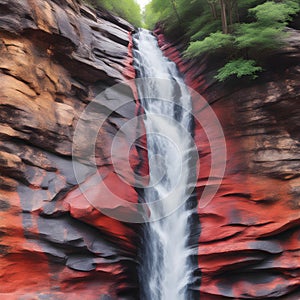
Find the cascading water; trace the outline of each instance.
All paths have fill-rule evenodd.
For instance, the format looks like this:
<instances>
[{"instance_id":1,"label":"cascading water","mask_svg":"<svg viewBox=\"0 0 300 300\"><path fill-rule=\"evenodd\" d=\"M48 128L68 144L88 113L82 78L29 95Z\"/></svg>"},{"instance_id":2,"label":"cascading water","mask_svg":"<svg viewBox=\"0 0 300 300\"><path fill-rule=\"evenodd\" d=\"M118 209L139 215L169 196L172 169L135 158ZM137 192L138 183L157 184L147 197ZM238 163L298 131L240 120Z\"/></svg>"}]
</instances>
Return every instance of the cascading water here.
<instances>
[{"instance_id":1,"label":"cascading water","mask_svg":"<svg viewBox=\"0 0 300 300\"><path fill-rule=\"evenodd\" d=\"M193 269L191 257L196 253L190 242L191 233L190 228L191 217L194 211L190 202L192 192L194 188L195 167L193 143L191 134L193 125L193 121L191 113L191 97L177 69L176 64L164 57L157 44L157 40L149 31L142 29L134 36L134 54L137 77L143 79L137 86L141 103L145 111L144 123L146 128L150 178L149 187L144 189L143 200L149 206L150 220L144 227L144 237L141 252L141 264L139 273L141 288L141 300L186 300L192 298L189 287L193 282Z\"/></svg>"}]
</instances>

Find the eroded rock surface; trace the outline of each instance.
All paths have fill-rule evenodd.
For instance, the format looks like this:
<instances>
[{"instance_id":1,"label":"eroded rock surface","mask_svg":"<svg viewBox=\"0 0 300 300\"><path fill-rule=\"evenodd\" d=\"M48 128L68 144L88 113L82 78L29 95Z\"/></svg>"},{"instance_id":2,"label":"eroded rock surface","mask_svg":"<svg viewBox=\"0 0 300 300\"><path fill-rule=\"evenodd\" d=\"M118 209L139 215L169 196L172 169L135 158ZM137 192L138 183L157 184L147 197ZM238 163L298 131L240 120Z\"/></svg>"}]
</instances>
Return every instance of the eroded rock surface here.
<instances>
[{"instance_id":1,"label":"eroded rock surface","mask_svg":"<svg viewBox=\"0 0 300 300\"><path fill-rule=\"evenodd\" d=\"M159 28L156 32L161 47L167 56L176 62L185 75L187 84L201 94L214 110L223 128L227 147L227 162L226 171L218 192L206 206L198 209L201 231L199 238L198 257L199 270L195 274L200 274L198 284L194 289L200 289L202 299L208 300L229 299L274 299L295 300L300 298L300 204L299 200L300 180L299 172L300 164L300 150L299 129L300 111L299 107L300 93L300 48L299 43L300 31L292 30L286 47L269 57L267 64L268 69L257 82L240 81L223 85L212 79L218 67L216 62L207 57L203 57L198 60L188 61L180 58L182 47L180 43L168 43ZM195 139L198 147L200 159L200 170L197 188L199 200L211 169L211 150L207 135L203 128L209 121L208 109L194 100L194 114L200 122L196 124ZM217 142L221 143L220 136L214 136L216 132L213 127L208 134ZM216 178L211 184L217 184L221 179Z\"/></svg>"},{"instance_id":2,"label":"eroded rock surface","mask_svg":"<svg viewBox=\"0 0 300 300\"><path fill-rule=\"evenodd\" d=\"M105 199L107 213L119 210L124 214L136 214L131 208L121 206L104 187L108 186L110 190L118 191L118 196L129 202L137 202L137 192L121 180L114 168L110 152L113 136L128 119L133 118L138 108L126 80L134 78L131 50L132 45L130 34L134 29L129 23L105 12L95 11L75 0L1 0L0 5L0 170L0 231L1 235L0 250L0 299L133 299L137 293L136 276L136 247L137 231L136 226L112 219L100 212L91 203ZM72 145L77 124L83 118L81 114L100 92L115 84L121 84L121 89L99 95L94 108L98 113L93 115L94 111L89 111L90 115L83 120L89 126L87 131L79 132L73 151L81 165L79 183L90 184L88 199L82 194L78 186L78 174L74 174L72 162ZM137 147L142 146L137 142L130 147L130 167L124 166L122 177L133 177L133 169L138 163ZM91 169L89 157L93 136L97 137L94 144L96 165ZM124 157L117 157L115 163L123 164ZM102 127L98 122L92 122L93 118L103 121ZM128 140L125 132L121 146ZM98 181L92 181L96 175Z\"/></svg>"}]
</instances>

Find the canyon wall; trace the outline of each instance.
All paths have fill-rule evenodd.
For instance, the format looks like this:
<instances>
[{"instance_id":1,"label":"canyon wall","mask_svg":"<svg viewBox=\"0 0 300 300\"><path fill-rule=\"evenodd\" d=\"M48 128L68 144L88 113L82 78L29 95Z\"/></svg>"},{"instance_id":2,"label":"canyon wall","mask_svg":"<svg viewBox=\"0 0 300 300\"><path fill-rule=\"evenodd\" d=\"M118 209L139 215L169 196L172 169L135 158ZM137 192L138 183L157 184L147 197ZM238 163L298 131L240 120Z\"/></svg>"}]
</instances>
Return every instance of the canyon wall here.
<instances>
[{"instance_id":1,"label":"canyon wall","mask_svg":"<svg viewBox=\"0 0 300 300\"><path fill-rule=\"evenodd\" d=\"M300 298L300 175L300 138L299 134L300 124L300 31L291 29L287 45L282 49L272 54L266 63L267 69L256 82L247 79L231 82L219 83L213 78L218 68L218 62L215 58L207 56L192 60L183 59L181 54L185 46L180 42L169 42L159 28L155 31L161 48L167 57L176 62L186 79L186 84L203 96L205 101L199 101L198 95L193 99L194 115L197 120L195 126L195 137L200 159L200 170L196 190L200 200L206 184L220 186L218 192L206 206L199 203L198 212L201 229L198 251L198 262L199 268L195 273L199 278L193 288L201 290L200 298L205 300L238 299L274 299L295 300ZM210 130L203 130L211 123L209 108L204 104L208 102L221 123L226 143L227 153L225 174L223 178L214 178L208 182L209 173L214 171L212 165L212 146L208 139L213 139L216 149L222 149L223 138L213 125ZM220 152L218 159L225 159L224 155Z\"/></svg>"},{"instance_id":2,"label":"canyon wall","mask_svg":"<svg viewBox=\"0 0 300 300\"><path fill-rule=\"evenodd\" d=\"M139 226L134 224L119 221L106 215L120 214L138 220L140 216L130 205L120 205L119 198L135 204L138 200L138 190L131 187L135 179L133 169L143 175L147 174L147 166L141 163L141 155L145 162L145 140L135 140L132 146L127 143L143 127L135 122L131 132L122 132L118 153L129 151L130 166L126 165L126 155L112 158L111 149L113 138L125 122L141 112L141 108L134 100L131 84L126 81L135 77L133 66L131 34L135 29L125 21L104 11L96 11L75 0L2 0L0 4L0 212L0 297L8 299L136 299L139 293L136 269L138 263ZM222 126L227 149L226 166L224 177L207 182L211 169L211 146L209 139L213 138L216 150L222 149L224 140L219 131L207 130L211 115L202 100L194 95L195 138L200 158L200 170L196 190L200 199L206 185L220 185L218 192L206 205L199 204L198 213L202 232L198 238L198 269L194 274L197 281L190 287L201 292L201 299L209 300L230 299L277 299L298 300L300 296L300 228L299 131L300 65L300 33L293 29L287 46L270 57L266 65L273 66L254 82L243 81L221 84L212 79L218 65L209 56L190 61L181 58L182 44L167 42L162 32L156 30L160 45L168 57L176 62L185 76L188 85L202 95L216 114ZM117 89L103 91L117 83ZM81 133L82 124L89 128ZM90 163L93 153L95 165ZM129 179L127 184L122 178Z\"/></svg>"},{"instance_id":3,"label":"canyon wall","mask_svg":"<svg viewBox=\"0 0 300 300\"><path fill-rule=\"evenodd\" d=\"M135 29L125 21L104 11L95 11L75 0L1 0L0 5L0 153L0 240L0 299L132 299L138 294L136 264L137 229L135 225L111 219L95 208L99 202L108 214L120 211L124 214L136 214L130 207L121 207L117 197L136 204L138 197L136 190L122 180L113 165L110 150L114 134L128 119L132 119L139 109L133 98L132 91L126 81L135 77L133 66L131 34ZM79 119L90 129L79 133L73 146L73 157L78 157L77 174L72 163L72 144ZM138 142L129 145L131 167L139 163L137 148L144 147ZM94 138L95 167L91 169L87 153ZM133 176L133 168L126 166L121 169L128 177ZM78 184L78 180L89 187L85 196ZM100 94L104 89L118 83L117 89ZM123 166L125 157L116 157L114 163ZM97 97L97 101L82 118L82 114ZM125 133L121 138L125 144L128 140ZM97 120L93 121L93 109L99 113L94 116ZM114 196L110 191L118 193Z\"/></svg>"}]
</instances>

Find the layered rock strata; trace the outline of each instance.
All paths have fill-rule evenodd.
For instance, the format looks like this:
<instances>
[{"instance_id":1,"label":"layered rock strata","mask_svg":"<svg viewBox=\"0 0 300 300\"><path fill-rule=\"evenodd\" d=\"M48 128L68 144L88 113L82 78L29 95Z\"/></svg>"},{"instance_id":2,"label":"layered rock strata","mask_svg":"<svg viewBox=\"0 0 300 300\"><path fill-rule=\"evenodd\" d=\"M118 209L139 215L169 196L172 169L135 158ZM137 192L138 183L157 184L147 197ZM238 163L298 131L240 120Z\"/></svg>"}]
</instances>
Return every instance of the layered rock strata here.
<instances>
[{"instance_id":1,"label":"layered rock strata","mask_svg":"<svg viewBox=\"0 0 300 300\"><path fill-rule=\"evenodd\" d=\"M258 80L251 82L244 80L232 83L219 84L213 79L218 67L218 62L209 57L203 57L192 61L183 59L181 54L184 47L180 42L169 43L159 28L156 32L160 45L166 56L175 61L185 76L187 85L200 93L217 115L223 129L227 148L226 168L224 177L211 180L210 185L221 184L217 193L206 206L199 203L198 212L201 228L198 250L198 284L195 289L200 288L201 298L207 300L230 299L274 299L295 300L300 298L300 193L299 158L300 150L299 129L300 112L299 108L300 90L300 31L292 30L286 47L271 55L266 63L266 70ZM211 124L209 108L195 98L193 103L195 116L198 120L195 127L195 138L200 158L200 169L197 188L199 200L213 168L211 159L212 151L209 138L219 145L215 149L223 149L222 138L212 125L210 132L204 130L207 124Z\"/></svg>"},{"instance_id":2,"label":"layered rock strata","mask_svg":"<svg viewBox=\"0 0 300 300\"><path fill-rule=\"evenodd\" d=\"M132 64L132 45L130 33L135 30L129 23L106 12L93 10L75 0L1 0L0 5L0 152L0 231L1 235L0 250L0 298L8 299L133 299L138 292L136 273L136 253L137 229L135 225L111 218L105 214L119 212L123 215L135 216L136 212L129 204L124 206L118 202L119 197L130 203L137 203L138 193L124 178L134 181L133 170L139 163L137 148L144 146L137 141L127 146L127 131L121 137L120 153L129 151L129 166L124 163L128 157L121 156L112 158L111 149L113 138L127 120L134 118L139 108L126 81L134 78L135 74ZM95 150L94 157L95 163L91 168L90 149ZM88 191L83 194L80 184L88 185ZM121 165L122 174L118 173L113 165ZM117 83L119 88L101 92ZM80 168L74 170L74 156ZM85 130L80 132L79 122L85 125ZM77 132L75 145L73 132ZM96 208L102 206L104 214Z\"/></svg>"}]
</instances>

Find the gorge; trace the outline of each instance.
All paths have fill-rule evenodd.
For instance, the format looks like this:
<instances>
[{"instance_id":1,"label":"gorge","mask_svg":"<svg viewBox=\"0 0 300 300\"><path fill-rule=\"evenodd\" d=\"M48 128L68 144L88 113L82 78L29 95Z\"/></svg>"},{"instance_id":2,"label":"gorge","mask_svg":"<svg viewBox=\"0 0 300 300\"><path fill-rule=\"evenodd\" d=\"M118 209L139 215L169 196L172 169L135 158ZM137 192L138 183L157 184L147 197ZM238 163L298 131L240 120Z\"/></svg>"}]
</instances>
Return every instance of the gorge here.
<instances>
[{"instance_id":1,"label":"gorge","mask_svg":"<svg viewBox=\"0 0 300 300\"><path fill-rule=\"evenodd\" d=\"M0 0L0 7L0 239L0 299L198 299L211 300L234 299L273 299L298 300L300 296L300 197L299 162L300 29L296 19L285 46L269 55L266 62L270 67L255 81L242 80L228 84L218 82L212 74L220 67L218 60L205 55L190 59L183 57L185 41L166 35L163 26L157 26L153 34L144 30L138 31L133 25L103 9L94 9L77 0ZM179 182L179 188L166 201L150 203L166 195ZM80 121L89 129L74 140ZM155 187L146 190L135 184L138 178ZM92 145L95 165L91 168L89 152ZM117 135L117 156L111 153ZM80 177L74 170L74 160L78 162ZM142 211L138 209L141 203L147 208ZM125 219L111 218L120 214ZM123 128L130 122L129 131ZM143 77L150 77L145 85ZM136 222L125 222L126 217ZM95 145L89 143L95 137ZM155 185L157 180L164 185Z\"/></svg>"}]
</instances>

